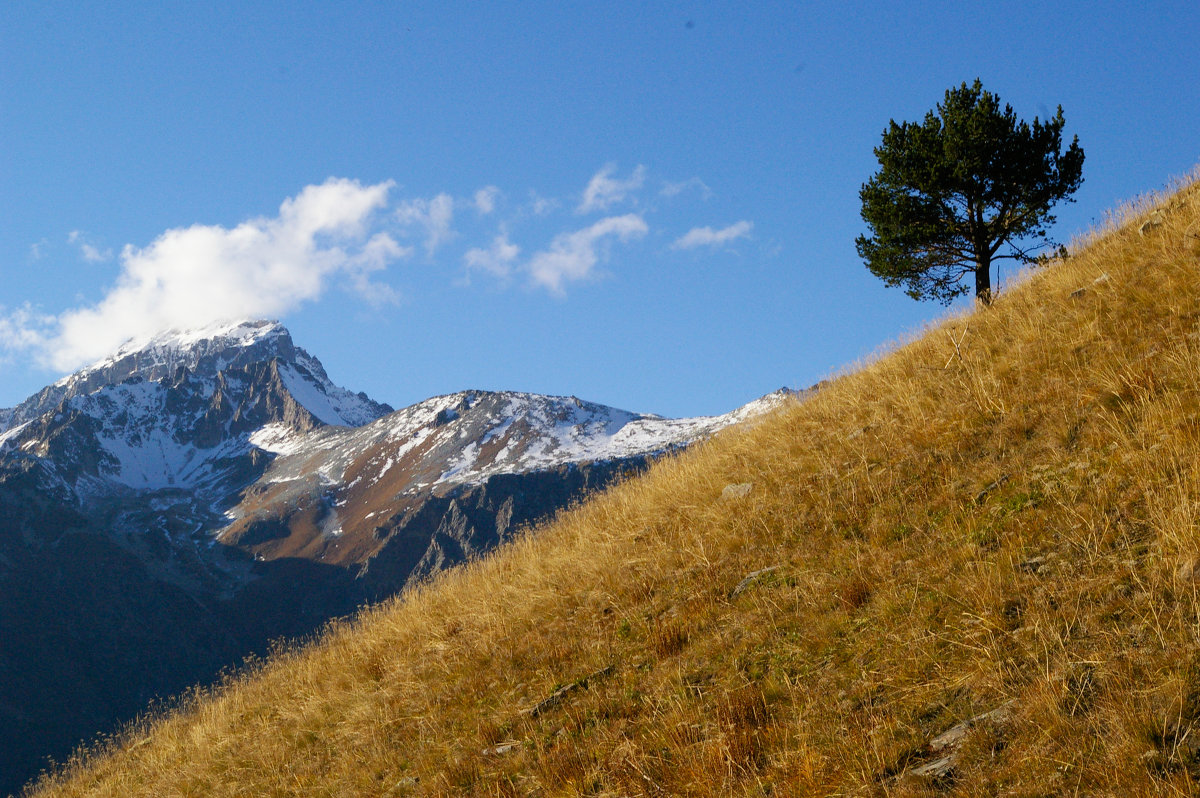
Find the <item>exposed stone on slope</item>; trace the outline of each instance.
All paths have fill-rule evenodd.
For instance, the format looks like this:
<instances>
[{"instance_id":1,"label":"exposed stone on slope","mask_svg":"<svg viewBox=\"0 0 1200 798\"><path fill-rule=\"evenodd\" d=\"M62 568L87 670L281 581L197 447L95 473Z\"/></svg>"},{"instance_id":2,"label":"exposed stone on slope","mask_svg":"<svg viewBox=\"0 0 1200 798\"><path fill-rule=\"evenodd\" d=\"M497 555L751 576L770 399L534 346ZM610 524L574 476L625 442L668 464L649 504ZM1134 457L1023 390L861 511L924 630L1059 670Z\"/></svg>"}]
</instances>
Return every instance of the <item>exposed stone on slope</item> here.
<instances>
[{"instance_id":1,"label":"exposed stone on slope","mask_svg":"<svg viewBox=\"0 0 1200 798\"><path fill-rule=\"evenodd\" d=\"M721 500L726 501L738 499L746 497L751 491L753 487L753 483L737 483L735 484L729 484L724 487L720 496Z\"/></svg>"},{"instance_id":2,"label":"exposed stone on slope","mask_svg":"<svg viewBox=\"0 0 1200 798\"><path fill-rule=\"evenodd\" d=\"M983 724L1003 724L1010 719L1014 702L1010 700L995 709L968 719L956 724L930 741L926 751L932 759L908 771L914 776L930 778L936 780L945 778L952 773L957 763L959 749L971 730Z\"/></svg>"},{"instance_id":3,"label":"exposed stone on slope","mask_svg":"<svg viewBox=\"0 0 1200 798\"><path fill-rule=\"evenodd\" d=\"M782 566L778 565L775 565L754 571L746 575L735 587L731 592L729 596L731 600L739 596L760 579L778 570Z\"/></svg>"}]
</instances>

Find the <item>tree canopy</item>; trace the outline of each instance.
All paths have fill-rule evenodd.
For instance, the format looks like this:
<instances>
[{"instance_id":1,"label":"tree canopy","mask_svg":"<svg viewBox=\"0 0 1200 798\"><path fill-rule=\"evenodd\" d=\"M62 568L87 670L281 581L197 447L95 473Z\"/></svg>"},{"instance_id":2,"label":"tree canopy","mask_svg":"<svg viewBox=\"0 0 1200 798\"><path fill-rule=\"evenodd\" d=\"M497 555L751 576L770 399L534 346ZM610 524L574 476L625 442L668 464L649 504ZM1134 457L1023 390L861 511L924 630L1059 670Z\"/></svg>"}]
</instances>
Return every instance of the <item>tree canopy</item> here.
<instances>
[{"instance_id":1,"label":"tree canopy","mask_svg":"<svg viewBox=\"0 0 1200 798\"><path fill-rule=\"evenodd\" d=\"M991 265L1004 258L1027 262L1053 244L1047 230L1056 220L1049 210L1060 201L1069 199L1082 183L1083 152L1076 136L1064 151L1062 145L1063 112L1060 105L1054 117L1042 123L1036 116L1031 124L1017 118L1011 107L983 89L978 79L946 91L944 100L919 123L891 121L875 151L881 168L861 189L862 215L872 234L857 237L856 248L869 270L890 285L902 286L915 299L932 298L947 304L970 289L963 279L974 274L975 295L983 304L992 301Z\"/></svg>"}]
</instances>

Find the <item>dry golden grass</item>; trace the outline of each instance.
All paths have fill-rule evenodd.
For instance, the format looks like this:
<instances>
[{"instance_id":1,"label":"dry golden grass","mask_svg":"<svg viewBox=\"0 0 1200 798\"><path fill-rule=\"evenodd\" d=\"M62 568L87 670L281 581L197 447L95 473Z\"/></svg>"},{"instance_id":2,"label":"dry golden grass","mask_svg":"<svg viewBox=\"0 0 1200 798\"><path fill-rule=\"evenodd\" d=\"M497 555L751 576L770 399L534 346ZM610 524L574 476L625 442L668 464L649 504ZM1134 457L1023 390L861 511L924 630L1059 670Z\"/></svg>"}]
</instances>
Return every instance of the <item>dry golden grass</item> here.
<instances>
[{"instance_id":1,"label":"dry golden grass","mask_svg":"<svg viewBox=\"0 0 1200 798\"><path fill-rule=\"evenodd\" d=\"M1034 271L984 311L955 316L768 419L662 463L496 553L331 630L317 645L287 653L90 753L39 785L35 794L125 796L400 795L539 796L1195 794L1200 775L1200 188L1195 182L1125 210L1063 261ZM939 757L928 743L964 720L1004 707L966 731L941 777L914 773ZM721 500L723 487L753 482L748 496ZM735 595L746 574L774 566Z\"/></svg>"}]
</instances>

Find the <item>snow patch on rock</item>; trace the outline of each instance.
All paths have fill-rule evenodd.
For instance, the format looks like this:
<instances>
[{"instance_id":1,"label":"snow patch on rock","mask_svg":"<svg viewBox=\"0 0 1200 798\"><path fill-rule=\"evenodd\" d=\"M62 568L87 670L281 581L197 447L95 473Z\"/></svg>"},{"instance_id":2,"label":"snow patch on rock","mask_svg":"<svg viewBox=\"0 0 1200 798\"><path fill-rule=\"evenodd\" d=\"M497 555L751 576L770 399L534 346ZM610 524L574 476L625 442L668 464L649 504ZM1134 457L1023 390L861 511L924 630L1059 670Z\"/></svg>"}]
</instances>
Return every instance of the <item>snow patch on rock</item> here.
<instances>
[{"instance_id":1,"label":"snow patch on rock","mask_svg":"<svg viewBox=\"0 0 1200 798\"><path fill-rule=\"evenodd\" d=\"M8 441L17 437L31 422L25 422L9 429L4 425L0 425L0 430L4 430L0 434L0 452L4 449Z\"/></svg>"},{"instance_id":2,"label":"snow patch on rock","mask_svg":"<svg viewBox=\"0 0 1200 798\"><path fill-rule=\"evenodd\" d=\"M318 473L325 484L344 484L346 471L355 462L359 473L354 482L377 482L402 461L409 472L410 486L445 488L479 484L496 475L549 470L567 465L645 457L688 445L727 427L768 411L785 401L791 392L777 392L722 416L674 419L634 413L570 398L521 393L468 391L429 399L357 428L324 428L303 434L279 428L259 430L250 442L279 456L265 476L266 481L285 482L303 478L307 474Z\"/></svg>"},{"instance_id":3,"label":"snow patch on rock","mask_svg":"<svg viewBox=\"0 0 1200 798\"><path fill-rule=\"evenodd\" d=\"M111 355L57 381L55 386L66 386L92 373L103 371L130 357L140 357L139 368L144 369L149 366L193 365L201 350L232 349L247 347L265 339L289 335L286 330L278 321L260 320L239 320L218 322L204 327L187 330L170 330L154 335L130 339Z\"/></svg>"},{"instance_id":4,"label":"snow patch on rock","mask_svg":"<svg viewBox=\"0 0 1200 798\"><path fill-rule=\"evenodd\" d=\"M295 366L287 364L280 366L280 374L287 389L297 401L323 423L336 426L358 426L373 420L379 416L366 399L334 384L324 376L323 370L307 369L303 372ZM312 358L303 358L311 362Z\"/></svg>"},{"instance_id":5,"label":"snow patch on rock","mask_svg":"<svg viewBox=\"0 0 1200 798\"><path fill-rule=\"evenodd\" d=\"M288 425L281 423L270 423L253 432L248 439L249 443L265 451L279 455L286 455L295 453L303 448L306 436L297 432Z\"/></svg>"}]
</instances>

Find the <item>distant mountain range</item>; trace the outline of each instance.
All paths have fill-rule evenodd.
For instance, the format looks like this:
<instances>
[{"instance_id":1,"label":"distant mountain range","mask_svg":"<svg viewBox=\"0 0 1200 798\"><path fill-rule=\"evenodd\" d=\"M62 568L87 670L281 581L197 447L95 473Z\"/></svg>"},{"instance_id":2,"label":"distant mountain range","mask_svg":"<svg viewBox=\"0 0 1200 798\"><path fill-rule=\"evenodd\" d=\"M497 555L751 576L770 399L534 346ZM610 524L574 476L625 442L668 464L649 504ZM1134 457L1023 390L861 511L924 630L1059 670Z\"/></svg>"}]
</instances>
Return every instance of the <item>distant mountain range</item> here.
<instances>
[{"instance_id":1,"label":"distant mountain range","mask_svg":"<svg viewBox=\"0 0 1200 798\"><path fill-rule=\"evenodd\" d=\"M573 398L508 392L467 391L433 398L399 411L332 384L318 360L297 346L278 321L244 321L131 342L110 357L57 382L0 415L0 791L17 789L49 755L61 758L78 742L134 716L152 700L213 679L222 669L265 651L272 639L304 635L365 603L396 594L409 582L488 550L517 531L671 449L677 449L784 402L793 392L781 390L724 416L674 420L623 411Z\"/></svg>"}]
</instances>

